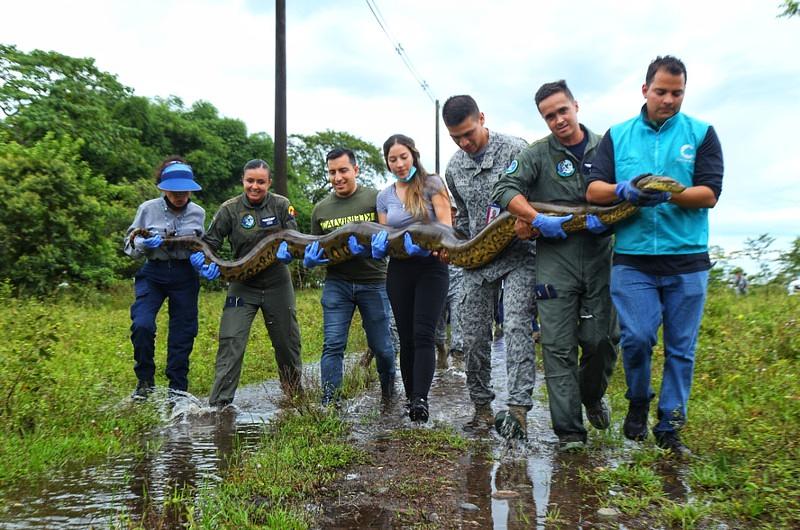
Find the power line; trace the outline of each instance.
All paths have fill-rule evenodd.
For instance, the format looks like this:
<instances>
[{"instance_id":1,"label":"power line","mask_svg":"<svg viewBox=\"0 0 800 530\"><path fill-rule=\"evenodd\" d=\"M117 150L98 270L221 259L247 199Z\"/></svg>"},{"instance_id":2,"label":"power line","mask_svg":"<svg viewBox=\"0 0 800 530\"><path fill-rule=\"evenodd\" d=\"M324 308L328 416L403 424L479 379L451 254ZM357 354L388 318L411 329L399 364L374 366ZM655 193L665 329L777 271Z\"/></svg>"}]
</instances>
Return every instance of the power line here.
<instances>
[{"instance_id":1,"label":"power line","mask_svg":"<svg viewBox=\"0 0 800 530\"><path fill-rule=\"evenodd\" d=\"M401 43L391 35L388 25L374 0L365 0L375 19L387 37L405 65L414 78L423 90L433 102L437 101L431 90L429 85L416 70Z\"/></svg>"}]
</instances>

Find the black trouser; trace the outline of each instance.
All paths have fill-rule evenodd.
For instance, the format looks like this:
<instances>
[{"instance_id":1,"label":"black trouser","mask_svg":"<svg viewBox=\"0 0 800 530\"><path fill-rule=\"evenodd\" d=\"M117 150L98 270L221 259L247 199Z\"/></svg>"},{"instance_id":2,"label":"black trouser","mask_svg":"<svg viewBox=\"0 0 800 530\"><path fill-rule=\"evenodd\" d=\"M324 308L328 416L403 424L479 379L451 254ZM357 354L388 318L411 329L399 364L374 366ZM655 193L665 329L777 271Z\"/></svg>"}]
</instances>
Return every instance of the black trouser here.
<instances>
[{"instance_id":1,"label":"black trouser","mask_svg":"<svg viewBox=\"0 0 800 530\"><path fill-rule=\"evenodd\" d=\"M400 366L406 397L412 399L419 397L427 398L435 368L435 352L434 339L437 322L446 302L449 280L447 265L433 257L426 258L390 259L387 272L387 291L395 319L400 340Z\"/></svg>"}]
</instances>

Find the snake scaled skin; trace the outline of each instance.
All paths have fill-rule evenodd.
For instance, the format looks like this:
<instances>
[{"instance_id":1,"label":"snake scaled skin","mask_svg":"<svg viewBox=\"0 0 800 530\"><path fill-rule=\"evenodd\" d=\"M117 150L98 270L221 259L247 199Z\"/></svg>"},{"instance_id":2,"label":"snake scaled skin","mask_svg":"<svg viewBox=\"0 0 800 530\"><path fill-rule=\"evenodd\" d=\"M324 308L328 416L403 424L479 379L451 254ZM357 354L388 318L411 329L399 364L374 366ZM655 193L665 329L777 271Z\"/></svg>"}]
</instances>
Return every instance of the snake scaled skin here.
<instances>
[{"instance_id":1,"label":"snake scaled skin","mask_svg":"<svg viewBox=\"0 0 800 530\"><path fill-rule=\"evenodd\" d=\"M372 235L384 229L388 232L389 248L388 255L397 258L407 258L403 244L404 233L409 232L417 245L432 251L446 250L451 264L468 269L480 267L488 263L515 239L514 225L515 217L506 210L471 239L466 239L451 227L437 223L415 223L403 229L395 229L372 222L349 223L328 234L320 236L313 236L293 230L283 230L269 234L244 256L236 260L223 260L217 257L209 246L200 238L192 236L166 237L163 244L170 248L178 248L204 252L208 261L217 263L223 280L245 280L277 262L275 255L281 242L286 241L293 257L302 257L306 246L313 241L318 241L331 265L352 259L347 242L350 235L354 235L360 244L369 247ZM565 232L573 232L586 229L586 215L595 214L604 224L611 225L632 215L639 209L626 200L610 206L578 205L564 205L553 203L529 203L539 212L546 215L564 215L573 214L573 218L562 225ZM637 185L641 189L679 193L686 188L670 177L651 175L641 179ZM132 241L135 236L150 237L150 233L145 229L135 229L129 236Z\"/></svg>"}]
</instances>

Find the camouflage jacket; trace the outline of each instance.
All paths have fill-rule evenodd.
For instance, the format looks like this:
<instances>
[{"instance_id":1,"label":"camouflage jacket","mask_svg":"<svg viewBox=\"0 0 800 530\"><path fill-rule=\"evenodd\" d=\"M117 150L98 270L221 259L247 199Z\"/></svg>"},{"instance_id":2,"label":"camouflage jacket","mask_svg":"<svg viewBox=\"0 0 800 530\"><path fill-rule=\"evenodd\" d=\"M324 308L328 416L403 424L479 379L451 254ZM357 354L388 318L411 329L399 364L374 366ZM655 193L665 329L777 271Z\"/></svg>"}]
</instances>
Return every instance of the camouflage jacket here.
<instances>
[{"instance_id":1,"label":"camouflage jacket","mask_svg":"<svg viewBox=\"0 0 800 530\"><path fill-rule=\"evenodd\" d=\"M480 164L476 163L468 154L461 150L457 151L449 161L445 174L447 185L452 194L458 209L454 226L472 238L488 224L489 219L495 217L500 210L499 204L492 202L492 191L496 182L503 176L507 167L528 144L520 138L490 131L488 143ZM490 263L474 271L490 282L501 277L511 270L520 266L523 261L535 259L535 242L515 240L507 249Z\"/></svg>"}]
</instances>

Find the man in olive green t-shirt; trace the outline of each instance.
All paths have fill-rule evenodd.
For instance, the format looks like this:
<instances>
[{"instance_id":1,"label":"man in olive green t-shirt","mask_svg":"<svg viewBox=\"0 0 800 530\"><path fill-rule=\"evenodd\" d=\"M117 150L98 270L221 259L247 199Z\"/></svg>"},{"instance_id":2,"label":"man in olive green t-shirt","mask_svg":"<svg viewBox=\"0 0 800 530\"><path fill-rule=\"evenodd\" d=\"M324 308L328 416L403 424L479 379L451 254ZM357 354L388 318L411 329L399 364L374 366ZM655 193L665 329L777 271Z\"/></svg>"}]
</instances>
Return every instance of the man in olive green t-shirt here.
<instances>
[{"instance_id":1,"label":"man in olive green t-shirt","mask_svg":"<svg viewBox=\"0 0 800 530\"><path fill-rule=\"evenodd\" d=\"M356 256L347 261L328 266L321 299L324 324L324 342L321 363L322 402L326 405L334 400L342 381L344 352L355 308L358 307L369 347L375 356L384 401L390 401L394 394L395 372L395 355L391 340L390 327L391 311L386 291L386 260L372 260L369 247L361 247L352 235L349 248ZM359 171L354 152L344 148L335 148L326 155L328 174L334 191L317 204L312 213L312 235L326 234L350 222L365 221L377 221L376 204L377 190L358 185L356 181ZM304 266L324 264L326 260L309 260L307 251Z\"/></svg>"}]
</instances>

